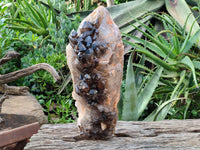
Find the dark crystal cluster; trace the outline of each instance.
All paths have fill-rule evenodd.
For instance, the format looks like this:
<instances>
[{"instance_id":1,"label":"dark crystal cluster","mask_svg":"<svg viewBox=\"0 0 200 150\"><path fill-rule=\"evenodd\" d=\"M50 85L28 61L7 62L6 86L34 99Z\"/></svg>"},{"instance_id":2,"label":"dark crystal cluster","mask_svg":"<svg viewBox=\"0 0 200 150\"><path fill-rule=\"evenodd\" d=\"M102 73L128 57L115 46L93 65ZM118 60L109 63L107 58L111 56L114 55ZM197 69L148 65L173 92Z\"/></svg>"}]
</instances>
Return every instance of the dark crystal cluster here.
<instances>
[{"instance_id":1,"label":"dark crystal cluster","mask_svg":"<svg viewBox=\"0 0 200 150\"><path fill-rule=\"evenodd\" d=\"M89 104L94 105L100 103L100 100L104 98L105 81L101 79L101 76L93 71L98 65L98 59L104 54L107 49L106 43L98 41L98 36L99 32L98 27L98 21L94 24L90 22L86 21L85 21L81 27L79 28L81 33L79 37L78 33L74 30L72 30L69 36L69 39L71 47L73 48L75 53L77 54L77 58L80 63L79 62L78 68L81 73L79 78L80 82L74 86L77 94L85 98Z\"/></svg>"}]
</instances>

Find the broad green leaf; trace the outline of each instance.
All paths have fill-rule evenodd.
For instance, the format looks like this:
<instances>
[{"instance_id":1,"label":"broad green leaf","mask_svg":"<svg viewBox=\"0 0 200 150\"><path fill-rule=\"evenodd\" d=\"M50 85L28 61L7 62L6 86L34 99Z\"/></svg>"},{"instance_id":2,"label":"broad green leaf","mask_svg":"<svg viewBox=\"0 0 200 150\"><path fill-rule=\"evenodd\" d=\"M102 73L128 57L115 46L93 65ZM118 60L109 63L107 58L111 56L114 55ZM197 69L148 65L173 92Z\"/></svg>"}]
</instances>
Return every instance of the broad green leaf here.
<instances>
[{"instance_id":1,"label":"broad green leaf","mask_svg":"<svg viewBox=\"0 0 200 150\"><path fill-rule=\"evenodd\" d=\"M192 30L191 35L194 35L199 29L200 28L199 25L196 20L189 7L185 1L186 0L179 0L173 1L169 0L165 0L165 4L168 11L178 22L182 27L183 27L186 21L188 16L189 16L186 27L186 31L189 32L192 27ZM193 22L194 22L193 29L192 26ZM200 38L200 33L199 36Z\"/></svg>"},{"instance_id":2,"label":"broad green leaf","mask_svg":"<svg viewBox=\"0 0 200 150\"><path fill-rule=\"evenodd\" d=\"M108 8L109 13L110 12L113 19L116 24L117 24L120 29L123 27L135 22L134 20L141 17L148 12L152 11L156 11L160 9L164 4L164 1L162 0L152 0L154 1L146 0L134 0L136 1L129 2L124 4L118 5L111 7Z\"/></svg>"},{"instance_id":3,"label":"broad green leaf","mask_svg":"<svg viewBox=\"0 0 200 150\"><path fill-rule=\"evenodd\" d=\"M123 103L122 120L124 120L128 121L135 120L135 122L138 118L138 104L137 91L135 81L135 75L133 69L132 63L133 53L130 54L127 67L126 78L126 82L124 96Z\"/></svg>"},{"instance_id":4,"label":"broad green leaf","mask_svg":"<svg viewBox=\"0 0 200 150\"><path fill-rule=\"evenodd\" d=\"M151 78L145 86L143 90L139 93L138 98L138 115L139 117L147 106L150 100L151 100L151 95L152 97L154 90L155 92L155 88L158 86L158 82L162 73L163 69L162 67L159 67L155 72Z\"/></svg>"}]
</instances>

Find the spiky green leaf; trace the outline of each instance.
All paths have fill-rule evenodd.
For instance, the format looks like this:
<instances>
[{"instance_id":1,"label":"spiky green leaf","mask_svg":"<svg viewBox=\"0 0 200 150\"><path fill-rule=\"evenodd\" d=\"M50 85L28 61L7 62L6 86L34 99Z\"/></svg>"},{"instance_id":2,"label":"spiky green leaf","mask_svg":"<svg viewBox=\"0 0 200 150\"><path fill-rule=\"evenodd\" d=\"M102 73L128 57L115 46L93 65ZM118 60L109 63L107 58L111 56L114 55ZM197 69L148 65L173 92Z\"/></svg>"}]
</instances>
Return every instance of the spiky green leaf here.
<instances>
[{"instance_id":1,"label":"spiky green leaf","mask_svg":"<svg viewBox=\"0 0 200 150\"><path fill-rule=\"evenodd\" d=\"M133 53L129 56L129 58L127 67L126 78L126 82L124 96L123 103L122 120L130 121L131 120L137 120L138 118L138 106L137 91L135 81L135 75L133 69L132 63Z\"/></svg>"}]
</instances>

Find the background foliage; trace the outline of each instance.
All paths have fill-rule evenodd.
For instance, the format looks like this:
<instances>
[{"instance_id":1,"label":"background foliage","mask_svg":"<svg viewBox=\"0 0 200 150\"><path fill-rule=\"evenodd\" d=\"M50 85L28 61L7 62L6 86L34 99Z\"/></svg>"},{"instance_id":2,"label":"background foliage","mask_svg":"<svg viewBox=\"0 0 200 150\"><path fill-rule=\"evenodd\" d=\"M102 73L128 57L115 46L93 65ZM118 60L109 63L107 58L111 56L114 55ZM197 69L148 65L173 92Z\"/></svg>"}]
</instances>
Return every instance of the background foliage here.
<instances>
[{"instance_id":1,"label":"background foliage","mask_svg":"<svg viewBox=\"0 0 200 150\"><path fill-rule=\"evenodd\" d=\"M33 1L29 2L33 5L31 5L26 1L18 1L14 3L14 0L9 2L2 2L1 1L2 5L8 4L11 6L7 8L6 14L1 10L1 16L3 17L1 23L1 56L10 50L14 50L20 53L21 57L20 59L13 60L8 63L1 68L1 74L4 74L10 72L40 63L44 62L50 64L58 71L62 78L62 80L56 83L54 83L53 79L49 73L42 71L35 73L34 74L18 80L11 84L18 85L22 85L30 87L30 92L34 94L40 103L43 107L46 113L50 122L70 122L74 120L73 115L76 116L76 111L74 106L74 102L71 96L72 89L71 82L62 92L62 94L58 94L59 89L62 87L62 83L68 76L69 72L66 61L65 50L66 45L68 42L68 35L72 29L77 29L80 22L80 17L76 14L73 19L69 19L64 12L65 10L60 9L60 13L56 15L53 22L52 18L55 14L54 9L49 9L42 5ZM41 21L40 16L34 15L33 17L34 11L35 13L47 15L43 17L50 18L50 19L45 20L47 26L40 26L36 24ZM32 7L33 12L29 12L25 11L25 7ZM34 30L29 30L29 26L31 23L35 23ZM38 33L42 30L39 28L43 28L46 32ZM14 10L18 10L17 13L13 14ZM21 31L22 28L25 32ZM58 118L55 121L54 118Z\"/></svg>"},{"instance_id":2,"label":"background foliage","mask_svg":"<svg viewBox=\"0 0 200 150\"><path fill-rule=\"evenodd\" d=\"M117 25L118 25L123 35L125 44L128 50L125 49L124 74L121 90L121 98L118 106L119 110L119 119L124 120L152 120L173 119L200 118L199 78L200 74L199 45L199 33L200 31L198 22L199 10L199 5L198 1L193 1L191 9L184 1L175 7L171 7L168 0L159 1L157 0L146 0L142 1L138 0L132 1L130 6L127 0L115 0L115 4L123 4L116 7L108 8ZM70 80L70 76L65 57L65 48L68 43L68 35L72 29L77 29L82 19L100 4L105 4L105 0L92 3L90 0L86 1L44 0L39 1L37 0L0 0L0 54L1 58L8 50L14 50L20 53L20 59L14 59L0 68L0 73L3 74L31 66L35 64L44 62L53 66L59 73L62 79L60 82L55 83L49 73L41 71L16 81L12 85L29 86L31 94L34 94L48 116L49 122L54 123L62 123L73 122L76 118L77 114L71 94L72 90L72 84ZM180 18L175 17L179 12L175 10L179 10L182 14ZM129 12L134 12L134 16L127 12L127 6ZM160 9L165 13L156 13ZM152 13L146 13L146 9ZM181 22L179 18L186 21ZM123 15L123 19L119 18Z\"/></svg>"}]
</instances>

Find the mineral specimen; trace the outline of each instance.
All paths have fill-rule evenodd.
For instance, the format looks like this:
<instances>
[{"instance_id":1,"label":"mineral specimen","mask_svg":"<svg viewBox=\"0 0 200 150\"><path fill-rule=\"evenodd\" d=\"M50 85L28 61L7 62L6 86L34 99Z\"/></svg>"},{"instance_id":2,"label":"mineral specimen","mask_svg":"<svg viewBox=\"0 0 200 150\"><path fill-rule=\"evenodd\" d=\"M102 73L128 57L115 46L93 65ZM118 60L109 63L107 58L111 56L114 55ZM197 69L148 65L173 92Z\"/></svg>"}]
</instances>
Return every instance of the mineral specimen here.
<instances>
[{"instance_id":1,"label":"mineral specimen","mask_svg":"<svg viewBox=\"0 0 200 150\"><path fill-rule=\"evenodd\" d=\"M123 57L124 49L122 41L120 32L118 28L111 18L109 13L106 8L100 6L82 21L78 29L78 31L72 30L69 36L69 40L70 44L66 48L67 57L67 61L69 68L71 72L73 83L73 97L76 101L76 105L78 112L79 117L77 123L81 131L81 135L86 139L105 139L111 137L114 133L116 123L118 116L117 104L119 100L120 96L120 89L123 72Z\"/></svg>"}]
</instances>

